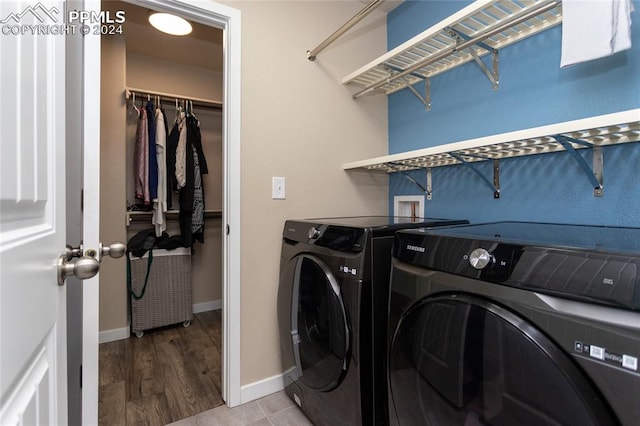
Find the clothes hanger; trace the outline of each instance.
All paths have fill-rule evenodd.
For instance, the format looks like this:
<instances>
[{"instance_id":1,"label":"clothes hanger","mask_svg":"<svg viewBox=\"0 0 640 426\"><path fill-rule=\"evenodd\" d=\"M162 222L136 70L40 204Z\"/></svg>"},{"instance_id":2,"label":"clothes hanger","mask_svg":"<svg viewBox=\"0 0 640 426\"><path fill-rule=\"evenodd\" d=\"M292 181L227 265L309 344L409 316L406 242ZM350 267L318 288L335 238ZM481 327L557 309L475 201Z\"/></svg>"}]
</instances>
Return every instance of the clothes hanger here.
<instances>
[{"instance_id":1,"label":"clothes hanger","mask_svg":"<svg viewBox=\"0 0 640 426\"><path fill-rule=\"evenodd\" d=\"M133 120L137 120L139 119L141 114L140 109L136 106L135 99L135 92L130 92L131 94L131 107L128 112L127 117L127 121L130 117Z\"/></svg>"},{"instance_id":2,"label":"clothes hanger","mask_svg":"<svg viewBox=\"0 0 640 426\"><path fill-rule=\"evenodd\" d=\"M178 98L175 98L175 103L176 113L175 120L177 123L180 119L180 116L183 111L183 109Z\"/></svg>"},{"instance_id":3,"label":"clothes hanger","mask_svg":"<svg viewBox=\"0 0 640 426\"><path fill-rule=\"evenodd\" d=\"M190 108L190 112L191 116L192 116L197 120L198 120L194 113L193 112L193 101L191 100L189 100Z\"/></svg>"},{"instance_id":4,"label":"clothes hanger","mask_svg":"<svg viewBox=\"0 0 640 426\"><path fill-rule=\"evenodd\" d=\"M135 96L136 98L135 92L132 92L132 103L131 101L132 111L130 111L131 114L134 110L136 114L139 118L140 112L139 108L135 105Z\"/></svg>"}]
</instances>

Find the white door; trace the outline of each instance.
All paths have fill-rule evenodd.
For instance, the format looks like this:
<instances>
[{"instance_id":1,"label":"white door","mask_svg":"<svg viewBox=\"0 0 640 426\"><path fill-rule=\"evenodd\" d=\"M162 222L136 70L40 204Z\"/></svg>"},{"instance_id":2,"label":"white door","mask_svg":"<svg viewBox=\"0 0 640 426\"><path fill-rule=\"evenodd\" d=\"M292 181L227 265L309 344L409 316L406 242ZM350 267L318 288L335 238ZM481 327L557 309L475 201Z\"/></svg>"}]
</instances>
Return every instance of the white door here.
<instances>
[{"instance_id":1,"label":"white door","mask_svg":"<svg viewBox=\"0 0 640 426\"><path fill-rule=\"evenodd\" d=\"M0 402L0 424L67 424L66 344L66 318L65 287L58 285L56 277L56 261L65 248L65 37L58 35L32 35L28 31L21 35L0 34L0 144ZM37 8L15 10L29 5L16 2L0 2L0 26L14 28L16 32L40 19L50 20L62 12L61 2L39 4Z\"/></svg>"},{"instance_id":2,"label":"white door","mask_svg":"<svg viewBox=\"0 0 640 426\"><path fill-rule=\"evenodd\" d=\"M65 79L65 60L87 61L87 50L99 50L99 38L88 37L76 48L65 47L65 37L59 30L66 27L64 1L18 2L0 2L0 110L0 424L65 425L69 420L67 410L67 337L80 340L80 336L66 336L66 286L58 284L56 263L66 244L65 166L65 144L69 133L82 129L84 174L81 182L70 186L72 191L85 187L83 222L84 247L98 247L97 230L98 194L91 189L98 187L96 177L99 161L99 136L85 137L89 132L83 124L99 115L99 107L84 111L71 126L64 124L67 90ZM91 314L83 323L83 364L90 366L82 374L89 386L83 386L83 423L94 424L97 418L97 309L86 305ZM84 74L82 92L89 84L98 85ZM99 8L99 2L87 1L84 9ZM90 283L97 290L97 278ZM88 296L93 297L94 291L90 289Z\"/></svg>"}]
</instances>

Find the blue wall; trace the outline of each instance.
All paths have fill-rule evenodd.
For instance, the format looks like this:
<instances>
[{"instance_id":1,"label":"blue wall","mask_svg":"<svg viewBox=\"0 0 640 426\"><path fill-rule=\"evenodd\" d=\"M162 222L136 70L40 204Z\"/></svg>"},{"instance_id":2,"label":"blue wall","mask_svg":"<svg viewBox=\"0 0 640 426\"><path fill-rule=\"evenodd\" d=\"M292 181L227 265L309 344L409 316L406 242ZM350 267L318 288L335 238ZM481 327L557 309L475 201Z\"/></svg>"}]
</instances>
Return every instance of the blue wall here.
<instances>
[{"instance_id":1,"label":"blue wall","mask_svg":"<svg viewBox=\"0 0 640 426\"><path fill-rule=\"evenodd\" d=\"M474 62L431 78L431 111L425 111L424 106L407 89L389 96L389 154L395 153L512 131L632 109L640 108L640 1L634 1L632 34L633 48L608 57L560 69L561 25L500 50L500 88L493 92L490 82ZM473 222L513 220L633 226L640 226L640 143L604 148L604 198L595 198L589 181L577 164L567 153L501 160L501 199L493 199L492 190L470 170L460 165L432 169L433 199L426 202L426 215L432 217L466 218ZM392 48L467 5L469 1L406 1L388 15L388 48ZM393 196L420 194L420 190L406 178L397 173L389 176L390 210L393 210ZM492 163L476 164L488 178L492 178ZM426 182L425 171L415 171L412 176L421 183ZM581 154L591 165L591 151L581 150Z\"/></svg>"}]
</instances>

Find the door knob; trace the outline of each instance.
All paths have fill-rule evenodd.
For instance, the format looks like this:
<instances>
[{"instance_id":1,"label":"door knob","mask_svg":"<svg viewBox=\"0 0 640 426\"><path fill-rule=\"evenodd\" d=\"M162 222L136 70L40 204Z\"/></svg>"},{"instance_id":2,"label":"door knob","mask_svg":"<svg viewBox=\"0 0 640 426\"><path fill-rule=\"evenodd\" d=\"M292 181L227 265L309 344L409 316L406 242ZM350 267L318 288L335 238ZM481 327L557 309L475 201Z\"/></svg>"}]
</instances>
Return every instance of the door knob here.
<instances>
[{"instance_id":1,"label":"door knob","mask_svg":"<svg viewBox=\"0 0 640 426\"><path fill-rule=\"evenodd\" d=\"M90 256L83 256L79 257L74 261L72 262L67 259L67 253L60 255L57 265L57 281L60 286L64 285L66 278L70 276L74 276L79 279L82 280L90 278L94 276L98 273L100 266L98 260Z\"/></svg>"},{"instance_id":2,"label":"door knob","mask_svg":"<svg viewBox=\"0 0 640 426\"><path fill-rule=\"evenodd\" d=\"M126 244L119 242L114 242L108 246L104 246L100 241L99 249L100 257L100 262L102 259L102 257L107 256L114 258L118 258L122 257L125 253L126 249Z\"/></svg>"}]
</instances>

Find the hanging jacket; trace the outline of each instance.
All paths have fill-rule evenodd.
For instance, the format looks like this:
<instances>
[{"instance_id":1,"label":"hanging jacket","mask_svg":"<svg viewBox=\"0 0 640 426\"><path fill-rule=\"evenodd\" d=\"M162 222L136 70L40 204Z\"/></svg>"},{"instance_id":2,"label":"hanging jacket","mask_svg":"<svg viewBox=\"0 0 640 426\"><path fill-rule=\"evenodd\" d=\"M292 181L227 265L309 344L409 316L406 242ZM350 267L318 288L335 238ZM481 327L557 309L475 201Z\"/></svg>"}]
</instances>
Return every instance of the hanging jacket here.
<instances>
[{"instance_id":1,"label":"hanging jacket","mask_svg":"<svg viewBox=\"0 0 640 426\"><path fill-rule=\"evenodd\" d=\"M198 120L191 114L185 118L186 138L186 150L192 154L185 156L185 186L180 189L180 194L179 199L180 207L179 222L184 246L192 247L195 240L204 243L204 207L205 203L202 185L202 174L208 173L208 169L202 148L201 135Z\"/></svg>"},{"instance_id":2,"label":"hanging jacket","mask_svg":"<svg viewBox=\"0 0 640 426\"><path fill-rule=\"evenodd\" d=\"M176 152L178 144L180 131L177 122L175 122L169 134L167 141L166 161L167 179L167 194L168 209L172 209L172 194L178 190L175 172L176 158Z\"/></svg>"},{"instance_id":3,"label":"hanging jacket","mask_svg":"<svg viewBox=\"0 0 640 426\"><path fill-rule=\"evenodd\" d=\"M204 215L205 205L202 175L208 173L208 168L202 147L201 134L198 120L192 113L187 119L187 139L192 148L192 152L194 164L193 206L192 213L192 218L191 231L195 240L204 242Z\"/></svg>"},{"instance_id":4,"label":"hanging jacket","mask_svg":"<svg viewBox=\"0 0 640 426\"><path fill-rule=\"evenodd\" d=\"M187 117L187 124L189 131L187 134L189 141L196 150L198 156L198 160L200 165L201 174L208 174L208 169L205 156L203 151L199 120L192 114Z\"/></svg>"},{"instance_id":5,"label":"hanging jacket","mask_svg":"<svg viewBox=\"0 0 640 426\"><path fill-rule=\"evenodd\" d=\"M149 176L149 184L150 196L152 201L157 198L158 172L158 168L156 148L156 129L155 110L153 102L149 101L146 106L148 123L149 143L149 155L148 153L149 166L148 170Z\"/></svg>"}]
</instances>

